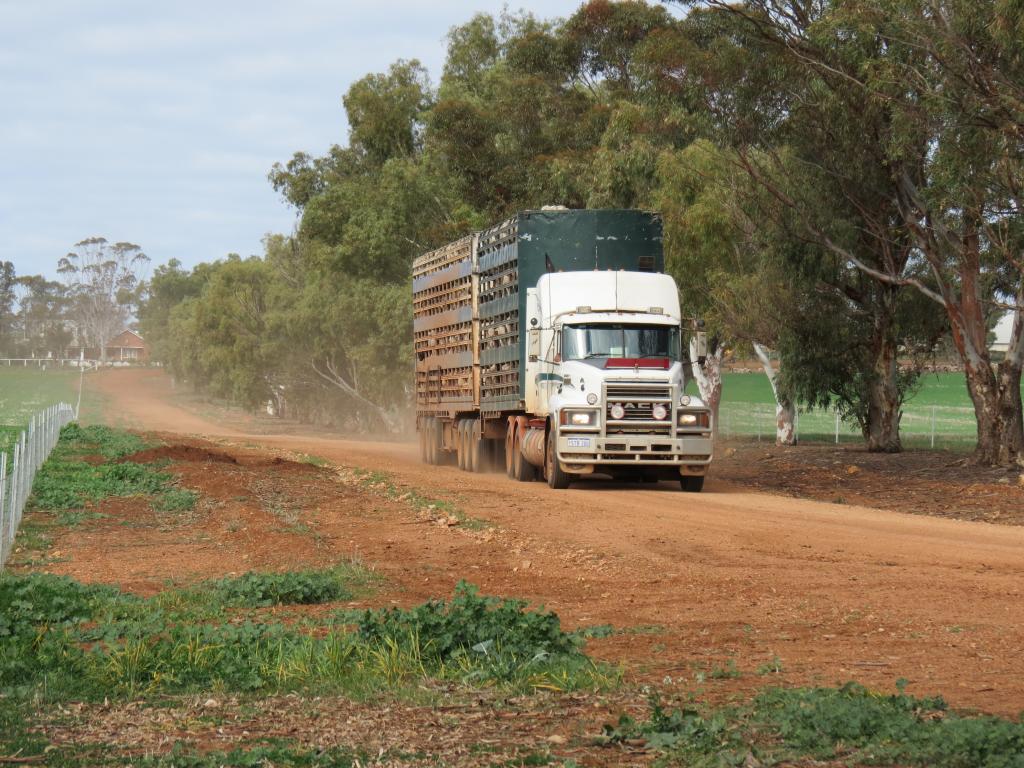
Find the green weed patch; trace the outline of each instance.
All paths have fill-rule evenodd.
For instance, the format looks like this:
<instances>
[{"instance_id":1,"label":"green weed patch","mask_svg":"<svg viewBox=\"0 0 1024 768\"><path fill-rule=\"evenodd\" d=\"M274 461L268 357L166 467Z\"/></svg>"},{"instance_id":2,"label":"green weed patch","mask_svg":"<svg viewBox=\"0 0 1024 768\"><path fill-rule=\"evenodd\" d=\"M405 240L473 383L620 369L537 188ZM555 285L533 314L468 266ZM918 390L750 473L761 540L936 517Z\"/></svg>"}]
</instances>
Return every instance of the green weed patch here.
<instances>
[{"instance_id":1,"label":"green weed patch","mask_svg":"<svg viewBox=\"0 0 1024 768\"><path fill-rule=\"evenodd\" d=\"M149 444L136 435L102 426L81 427L77 424L71 424L62 429L60 442L36 476L30 501L33 508L61 512L80 510L110 497L146 496L152 498L155 510L166 512L182 512L193 509L199 496L193 491L175 488L173 475L160 471L155 465L119 460L145 449Z\"/></svg>"},{"instance_id":2,"label":"green weed patch","mask_svg":"<svg viewBox=\"0 0 1024 768\"><path fill-rule=\"evenodd\" d=\"M605 727L605 738L611 743L642 738L650 748L662 750L667 764L693 766L720 766L750 764L752 758L760 765L813 761L839 761L844 764L925 766L939 768L1019 768L1024 765L1024 724L989 716L967 717L950 712L942 698L917 698L904 693L882 694L852 682L839 688L771 689L760 694L748 706L713 710L685 707L670 710L655 700L648 720L638 721L624 715L616 726Z\"/></svg>"},{"instance_id":3,"label":"green weed patch","mask_svg":"<svg viewBox=\"0 0 1024 768\"><path fill-rule=\"evenodd\" d=\"M50 698L93 700L108 697L220 690L238 691L331 690L362 697L384 690L400 691L430 680L453 680L472 685L507 685L510 689L571 688L608 684L615 676L597 667L578 651L575 641L560 630L554 614L526 611L520 602L481 597L464 585L450 603L434 602L407 611L367 612L353 629L307 621L287 624L263 622L235 606L262 606L271 603L326 601L353 594L357 582L337 571L247 576L210 582L191 589L174 590L146 599L46 574L0 576L0 693L44 691Z\"/></svg>"},{"instance_id":4,"label":"green weed patch","mask_svg":"<svg viewBox=\"0 0 1024 768\"><path fill-rule=\"evenodd\" d=\"M411 609L394 609L365 612L358 623L358 634L367 642L392 649L395 654L411 654L421 665L445 676L454 676L465 681L512 684L517 687L563 689L609 685L617 680L616 675L594 665L580 650L580 641L572 634L562 631L557 615L551 612L527 610L525 601L480 596L474 586L460 582L451 601L432 601Z\"/></svg>"},{"instance_id":5,"label":"green weed patch","mask_svg":"<svg viewBox=\"0 0 1024 768\"><path fill-rule=\"evenodd\" d=\"M160 512L173 512L178 513L191 511L194 509L199 497L198 492L189 489L171 488L163 492L153 503L154 509Z\"/></svg>"},{"instance_id":6,"label":"green weed patch","mask_svg":"<svg viewBox=\"0 0 1024 768\"><path fill-rule=\"evenodd\" d=\"M333 569L278 573L247 573L240 577L209 582L204 586L213 592L226 604L243 607L255 607L290 604L301 605L317 604L352 599L355 595L354 587L366 584L371 577L364 571L354 566L340 566Z\"/></svg>"},{"instance_id":7,"label":"green weed patch","mask_svg":"<svg viewBox=\"0 0 1024 768\"><path fill-rule=\"evenodd\" d=\"M64 427L61 432L61 443L55 452L69 456L77 456L97 454L108 460L118 459L151 447L151 444L134 434L100 425L83 427L75 422Z\"/></svg>"}]
</instances>

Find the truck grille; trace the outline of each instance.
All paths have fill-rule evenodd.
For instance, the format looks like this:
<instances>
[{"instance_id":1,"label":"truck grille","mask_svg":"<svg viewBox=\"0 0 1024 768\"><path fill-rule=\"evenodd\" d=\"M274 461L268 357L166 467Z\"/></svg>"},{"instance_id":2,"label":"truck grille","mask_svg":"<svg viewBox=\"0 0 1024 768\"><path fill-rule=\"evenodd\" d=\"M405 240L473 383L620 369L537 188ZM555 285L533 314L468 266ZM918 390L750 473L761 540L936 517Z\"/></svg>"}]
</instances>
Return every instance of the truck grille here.
<instances>
[{"instance_id":1,"label":"truck grille","mask_svg":"<svg viewBox=\"0 0 1024 768\"><path fill-rule=\"evenodd\" d=\"M648 401L656 401L671 402L671 387L663 384L625 383L607 382L606 387L606 394L609 402L638 399Z\"/></svg>"},{"instance_id":2,"label":"truck grille","mask_svg":"<svg viewBox=\"0 0 1024 768\"><path fill-rule=\"evenodd\" d=\"M605 422L607 434L626 434L672 433L672 386L659 383L627 382L608 382L605 386L606 404ZM658 403L664 404L670 413L665 420L656 420L653 416L653 406ZM611 406L616 403L621 404L626 412L621 419L615 420L611 414Z\"/></svg>"}]
</instances>

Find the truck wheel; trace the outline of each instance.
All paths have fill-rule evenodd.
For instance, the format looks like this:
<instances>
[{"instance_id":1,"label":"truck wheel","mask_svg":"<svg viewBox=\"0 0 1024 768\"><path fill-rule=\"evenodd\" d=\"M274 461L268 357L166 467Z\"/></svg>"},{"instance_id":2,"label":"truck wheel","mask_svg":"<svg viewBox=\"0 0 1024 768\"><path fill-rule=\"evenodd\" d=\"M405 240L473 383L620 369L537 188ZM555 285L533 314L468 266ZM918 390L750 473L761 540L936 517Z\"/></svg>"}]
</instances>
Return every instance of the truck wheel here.
<instances>
[{"instance_id":1,"label":"truck wheel","mask_svg":"<svg viewBox=\"0 0 1024 768\"><path fill-rule=\"evenodd\" d=\"M483 444L481 432L481 424L479 420L474 419L467 422L467 441L466 462L468 471L476 473L482 471L483 453Z\"/></svg>"},{"instance_id":2,"label":"truck wheel","mask_svg":"<svg viewBox=\"0 0 1024 768\"><path fill-rule=\"evenodd\" d=\"M556 446L555 429L549 430L545 455L545 470L548 486L553 489L565 489L569 487L571 480L571 475L562 470L557 458L556 451Z\"/></svg>"},{"instance_id":3,"label":"truck wheel","mask_svg":"<svg viewBox=\"0 0 1024 768\"><path fill-rule=\"evenodd\" d=\"M519 441L515 438L513 452L513 478L519 481L526 482L532 481L536 479L536 471L535 467L525 460L521 451Z\"/></svg>"},{"instance_id":4,"label":"truck wheel","mask_svg":"<svg viewBox=\"0 0 1024 768\"><path fill-rule=\"evenodd\" d=\"M442 465L446 463L447 457L446 453L444 449L443 436L444 424L440 419L435 417L432 421L431 440L431 450L433 458L431 463L435 465Z\"/></svg>"},{"instance_id":5,"label":"truck wheel","mask_svg":"<svg viewBox=\"0 0 1024 768\"><path fill-rule=\"evenodd\" d=\"M506 434L504 446L505 450L504 455L506 474L510 479L515 479L514 459L517 448L515 444L515 432L514 421L510 419Z\"/></svg>"},{"instance_id":6,"label":"truck wheel","mask_svg":"<svg viewBox=\"0 0 1024 768\"><path fill-rule=\"evenodd\" d=\"M683 491L693 493L698 493L702 491L704 483L704 476L688 476L680 478L681 487Z\"/></svg>"},{"instance_id":7,"label":"truck wheel","mask_svg":"<svg viewBox=\"0 0 1024 768\"><path fill-rule=\"evenodd\" d=\"M422 423L422 435L424 460L428 465L432 465L436 463L436 458L433 449L434 427L434 421L433 417L425 417Z\"/></svg>"},{"instance_id":8,"label":"truck wheel","mask_svg":"<svg viewBox=\"0 0 1024 768\"><path fill-rule=\"evenodd\" d=\"M465 470L465 461L466 457L465 446L465 429L464 431L465 422L461 420L455 422L455 435L456 461L457 467L461 470Z\"/></svg>"}]
</instances>

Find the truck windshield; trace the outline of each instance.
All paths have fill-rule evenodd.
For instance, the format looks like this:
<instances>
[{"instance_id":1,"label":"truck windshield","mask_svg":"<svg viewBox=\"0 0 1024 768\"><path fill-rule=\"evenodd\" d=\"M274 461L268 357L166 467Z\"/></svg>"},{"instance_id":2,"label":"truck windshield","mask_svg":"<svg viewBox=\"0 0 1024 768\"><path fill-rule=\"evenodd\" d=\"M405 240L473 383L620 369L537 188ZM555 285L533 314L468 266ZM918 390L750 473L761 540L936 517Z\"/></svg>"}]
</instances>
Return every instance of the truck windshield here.
<instances>
[{"instance_id":1,"label":"truck windshield","mask_svg":"<svg viewBox=\"0 0 1024 768\"><path fill-rule=\"evenodd\" d=\"M622 358L636 358L653 357L677 360L679 356L679 327L660 325L653 326L613 324L564 325L562 340L562 360L575 360L613 357Z\"/></svg>"}]
</instances>

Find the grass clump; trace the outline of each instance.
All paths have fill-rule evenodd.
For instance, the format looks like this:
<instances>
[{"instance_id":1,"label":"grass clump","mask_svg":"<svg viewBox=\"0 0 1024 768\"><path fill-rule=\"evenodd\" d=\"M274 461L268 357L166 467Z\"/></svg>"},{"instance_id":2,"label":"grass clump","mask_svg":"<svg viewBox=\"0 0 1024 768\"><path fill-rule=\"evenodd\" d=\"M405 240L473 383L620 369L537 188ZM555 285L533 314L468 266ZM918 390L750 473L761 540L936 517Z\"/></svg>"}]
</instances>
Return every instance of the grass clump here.
<instances>
[{"instance_id":1,"label":"grass clump","mask_svg":"<svg viewBox=\"0 0 1024 768\"><path fill-rule=\"evenodd\" d=\"M23 429L22 427L12 426L0 425L0 453L10 453L13 449L15 443ZM10 463L11 459L9 455L8 462Z\"/></svg>"},{"instance_id":2,"label":"grass clump","mask_svg":"<svg viewBox=\"0 0 1024 768\"><path fill-rule=\"evenodd\" d=\"M154 509L159 512L171 512L176 513L192 511L194 509L199 497L198 492L188 489L173 488L166 490L155 499L153 503Z\"/></svg>"},{"instance_id":3,"label":"grass clump","mask_svg":"<svg viewBox=\"0 0 1024 768\"><path fill-rule=\"evenodd\" d=\"M616 726L605 726L605 739L611 743L638 738L664 753L666 763L691 766L743 765L752 756L761 764L821 761L863 765L900 765L942 768L1019 768L1024 765L1024 724L989 716L968 717L951 713L942 698L918 698L905 694L902 688L895 694L878 693L852 682L838 688L768 689L747 706L705 710L692 706L670 710L654 700L649 718L641 722L623 714Z\"/></svg>"}]
</instances>

